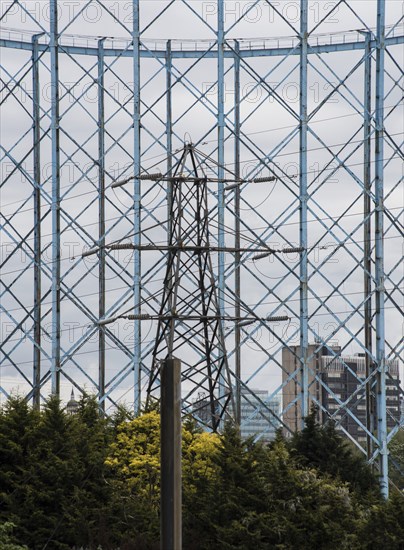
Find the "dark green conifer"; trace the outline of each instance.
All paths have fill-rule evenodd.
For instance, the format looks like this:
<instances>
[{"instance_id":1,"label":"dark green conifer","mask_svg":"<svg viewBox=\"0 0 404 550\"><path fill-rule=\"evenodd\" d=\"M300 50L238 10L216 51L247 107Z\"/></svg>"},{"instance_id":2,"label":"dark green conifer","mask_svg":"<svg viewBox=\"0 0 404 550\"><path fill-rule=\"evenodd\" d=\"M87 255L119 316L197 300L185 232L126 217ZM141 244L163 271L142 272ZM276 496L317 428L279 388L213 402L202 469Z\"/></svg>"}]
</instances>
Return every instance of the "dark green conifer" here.
<instances>
[{"instance_id":1,"label":"dark green conifer","mask_svg":"<svg viewBox=\"0 0 404 550\"><path fill-rule=\"evenodd\" d=\"M377 478L372 472L366 461L365 456L356 451L336 430L334 423L328 422L325 426L321 426L316 420L316 408L312 407L311 412L305 420L305 426L303 430L295 433L290 442L289 447L292 455L303 465L316 468L324 473L348 483L358 496L365 499L376 498L379 494L379 488Z\"/></svg>"}]
</instances>

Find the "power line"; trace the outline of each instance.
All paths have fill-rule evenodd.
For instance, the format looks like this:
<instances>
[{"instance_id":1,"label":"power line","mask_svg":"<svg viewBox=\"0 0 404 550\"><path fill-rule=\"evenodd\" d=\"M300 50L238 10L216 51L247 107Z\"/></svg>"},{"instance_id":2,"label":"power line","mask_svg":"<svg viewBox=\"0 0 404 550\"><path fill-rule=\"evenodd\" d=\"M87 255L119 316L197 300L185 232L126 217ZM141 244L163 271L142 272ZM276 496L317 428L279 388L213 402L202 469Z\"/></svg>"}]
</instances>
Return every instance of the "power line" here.
<instances>
[{"instance_id":1,"label":"power line","mask_svg":"<svg viewBox=\"0 0 404 550\"><path fill-rule=\"evenodd\" d=\"M85 182L90 183L95 186L98 178L84 178L72 183L61 187L61 190L69 188L76 185L81 182ZM63 198L61 202L63 202L84 196L94 193L99 193L98 188L93 190ZM271 162L280 157L290 156L299 154L299 151L290 152L280 153L270 159L265 158L266 161ZM364 139L352 141L328 145L328 147L339 147L350 144L364 143ZM256 161L257 163L264 159L254 157L240 161L240 164ZM338 165L338 169L345 167L352 167L362 165L363 162L359 163ZM313 148L308 148L306 152L312 152L324 150L324 146ZM2 208L6 208L15 204L19 204L24 201L13 201L13 202L2 205ZM309 175L312 174L317 174L319 170L309 170L303 174ZM19 211L17 214L33 210L33 206ZM321 170L323 172L331 170L335 170L336 166ZM403 135L402 131L388 135L394 136ZM165 160L167 157L166 153L158 156L161 157ZM225 167L228 166L234 166L236 163L226 163ZM42 204L42 208L50 207L50 204ZM267 132L277 130L275 129L270 129L261 132ZM370 136L369 140L375 140L375 136ZM243 135L253 135L248 132ZM150 157L146 161L157 157ZM376 162L373 159L371 163ZM335 117L339 119L343 117ZM401 157L400 153L397 157ZM331 158L331 162L335 161ZM95 162L93 166L97 166ZM6 184L3 182L2 186ZM0 191L1 193L2 188L1 186ZM174 152L171 156L175 154ZM387 159L382 159L383 161Z\"/></svg>"},{"instance_id":2,"label":"power line","mask_svg":"<svg viewBox=\"0 0 404 550\"><path fill-rule=\"evenodd\" d=\"M94 350L74 353L69 356L73 358L78 355L82 355L90 353L94 353L98 352L98 347ZM353 310L347 310L343 311L331 312L336 315L351 314ZM32 366L32 360L27 361L18 361L18 365L22 365L31 364ZM0 367L12 367L15 365L12 363L2 363ZM314 317L320 316L331 315L331 313L316 313ZM116 346L112 346L107 349L109 350L122 351ZM397 309L393 306L389 306L382 309ZM81 327L74 327L78 329L87 327L89 325L84 325ZM340 330L344 330L344 326L340 326ZM68 356L64 357L61 359L67 359L70 357ZM19 339L14 341L21 340Z\"/></svg>"},{"instance_id":3,"label":"power line","mask_svg":"<svg viewBox=\"0 0 404 550\"><path fill-rule=\"evenodd\" d=\"M317 296L308 295L308 300L316 301L333 297L329 295ZM278 300L279 301L267 302L260 302L259 307L269 305L278 306L282 306L282 302ZM75 326L74 325L73 330L77 330L91 327L92 326L96 327L90 322L83 325ZM353 292L343 292L344 296L364 295L364 291L355 291ZM229 308L233 308L235 304L231 295L228 295L226 300ZM141 305L158 297L160 293L156 293L149 297L147 297ZM79 298L84 298L98 295L98 292L75 296ZM109 289L109 292L114 292L118 290L123 290L129 288L126 286L122 286ZM13 308L14 309L7 308L8 313L22 310L25 311L23 307ZM385 288L386 293L401 289L398 287L393 287L389 288ZM298 298L289 298L287 303L299 302L301 298L297 297ZM61 329L60 332L71 332L72 328ZM8 340L7 343L16 342L20 340L19 338ZM250 303L245 305L250 308L256 306L256 303ZM132 306L131 308L118 315L124 315L132 310ZM41 305L51 305L52 301L48 302L41 302ZM152 280L159 282L165 280L162 278ZM363 305L362 303L357 307L358 312ZM33 309L34 305L29 305L27 309ZM327 313L321 314L314 314L317 315L332 315ZM24 331L25 334L32 332L32 329L28 331ZM341 299L337 294L334 297ZM392 306L391 305L391 309L398 309ZM232 263L228 263L224 265L232 265Z\"/></svg>"},{"instance_id":4,"label":"power line","mask_svg":"<svg viewBox=\"0 0 404 550\"><path fill-rule=\"evenodd\" d=\"M307 223L311 223L319 221L334 220L338 219L340 216L327 216L310 220L307 220ZM138 233L134 232L119 239L120 240L144 233L149 230L156 227L154 224L153 226L144 228ZM273 229L278 229L287 226L300 224L298 222L285 222ZM355 216L364 216L364 212L357 212L359 213L344 214L344 218ZM98 221L86 224L80 224L81 229L82 228L94 226L98 226ZM106 222L116 221L117 220L122 219L123 216L114 216L116 217L106 218ZM77 230L70 226L62 230L62 234L72 231L77 232ZM403 206L390 207L387 211L404 210L404 204ZM268 228L272 226L270 224L267 226L252 227L253 232L254 231ZM34 241L34 237L24 238L24 242ZM42 237L51 237L53 233L42 234ZM166 207L166 204L157 207L159 208ZM241 234L248 230L240 230ZM51 241L45 245L50 247ZM159 225L162 225L166 222L159 222ZM29 208L28 211L34 210L33 208ZM154 208L151 212L155 212ZM6 245L13 241L9 241ZM78 194L76 198L80 196Z\"/></svg>"},{"instance_id":5,"label":"power line","mask_svg":"<svg viewBox=\"0 0 404 550\"><path fill-rule=\"evenodd\" d=\"M353 246L359 243L362 243L366 241L355 239L355 242L349 242L342 244L336 242L332 244L323 245L310 245L306 248L308 252L320 249L343 248L347 246ZM6 272L2 272L2 276L9 275L22 272L26 270L26 268L22 268L20 269L13 270ZM401 238L402 240L402 235L394 235L392 236L385 236L383 240L389 240ZM60 262L67 261L71 261L77 257L67 257L59 260ZM41 262L42 265L46 265L48 266L53 264L55 260L50 260L46 262ZM235 263L232 261L231 262L227 262L223 265L231 265ZM132 250L125 250L126 252L133 253L134 249ZM254 249L250 251L245 253L254 253ZM129 260L127 264L123 269L125 269L129 264ZM278 254L284 254L281 250ZM258 241L255 239L254 244ZM159 252L157 250L151 252ZM317 221L316 219L311 221ZM299 224L297 222L293 224ZM259 229L265 229L264 227ZM353 236L349 237L353 239ZM270 252L269 248L267 252ZM83 260L84 264L85 262L84 258ZM287 252L285 249L285 253ZM111 251L114 252L114 250ZM250 261L250 259L247 260ZM96 262L93 263L96 264ZM153 280L156 281L156 279Z\"/></svg>"}]
</instances>

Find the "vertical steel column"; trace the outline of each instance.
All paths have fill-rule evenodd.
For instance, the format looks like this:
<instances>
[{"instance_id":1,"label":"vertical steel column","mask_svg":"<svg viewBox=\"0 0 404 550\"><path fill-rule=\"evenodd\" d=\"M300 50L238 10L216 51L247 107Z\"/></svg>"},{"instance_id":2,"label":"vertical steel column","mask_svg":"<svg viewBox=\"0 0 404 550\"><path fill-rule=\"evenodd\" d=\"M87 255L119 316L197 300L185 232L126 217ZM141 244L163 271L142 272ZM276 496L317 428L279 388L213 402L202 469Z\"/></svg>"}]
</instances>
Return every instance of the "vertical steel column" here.
<instances>
[{"instance_id":1,"label":"vertical steel column","mask_svg":"<svg viewBox=\"0 0 404 550\"><path fill-rule=\"evenodd\" d=\"M170 178L172 174L172 92L171 88L172 84L172 63L171 44L171 40L168 39L166 49L166 118L167 116L166 124L166 132L167 154L167 173ZM171 181L168 187L168 192L171 185Z\"/></svg>"},{"instance_id":2,"label":"vertical steel column","mask_svg":"<svg viewBox=\"0 0 404 550\"><path fill-rule=\"evenodd\" d=\"M132 36L133 42L133 113L134 151L133 150L134 159L134 173L135 177L134 182L133 196L134 206L134 242L135 248L134 253L134 315L139 316L141 312L140 310L141 290L141 259L139 247L141 242L141 214L140 210L141 206L141 193L139 176L141 171L140 160L141 155L140 148L140 41L139 0L133 0L133 32ZM133 359L134 379L134 411L136 415L139 414L141 405L141 326L139 318L134 320L134 355Z\"/></svg>"},{"instance_id":3,"label":"vertical steel column","mask_svg":"<svg viewBox=\"0 0 404 550\"><path fill-rule=\"evenodd\" d=\"M307 0L301 0L300 11L300 104L300 121L299 168L300 172L299 177L299 218L300 246L302 250L300 254L300 347L301 417L301 427L304 427L304 418L309 414L308 369L308 269L307 246L308 241L307 228L307 204L308 200L307 179L307 125L308 121L307 112L307 85L308 63L307 57L308 39L308 5Z\"/></svg>"},{"instance_id":4,"label":"vertical steel column","mask_svg":"<svg viewBox=\"0 0 404 550\"><path fill-rule=\"evenodd\" d=\"M375 281L376 289L375 293L376 345L377 391L376 401L377 405L377 433L380 453L379 457L381 492L386 499L389 493L388 480L387 416L386 405L386 372L385 349L385 316L384 303L385 299L384 286L384 160L384 74L385 48L385 0L378 0L377 7L376 65L376 94L375 117L376 132L375 137L375 255Z\"/></svg>"},{"instance_id":5,"label":"vertical steel column","mask_svg":"<svg viewBox=\"0 0 404 550\"><path fill-rule=\"evenodd\" d=\"M167 173L168 177L172 177L172 155L173 151L172 146L172 92L171 88L172 84L172 63L171 44L171 40L168 39L166 49L166 136L167 158ZM167 235L169 243L171 232L171 209L173 197L172 196L172 191L173 185L172 181L167 181L167 202L168 224L168 231Z\"/></svg>"},{"instance_id":6,"label":"vertical steel column","mask_svg":"<svg viewBox=\"0 0 404 550\"><path fill-rule=\"evenodd\" d=\"M371 207L371 193L372 189L371 176L371 32L366 32L365 37L364 90L364 318L365 364L366 379L369 377L372 367L373 362L370 356L372 353L372 311L371 294L372 290L371 275L372 266L371 257L371 221L370 217ZM373 406L371 391L372 380L366 384L366 426L368 431L372 433L374 429ZM369 460L373 453L373 441L369 434L367 434L367 456Z\"/></svg>"},{"instance_id":7,"label":"vertical steel column","mask_svg":"<svg viewBox=\"0 0 404 550\"><path fill-rule=\"evenodd\" d=\"M171 88L172 84L172 59L171 40L167 40L166 50L166 131L167 163L167 173L168 177L172 177L172 170L173 162L172 155L173 151L172 146L172 92ZM172 214L173 192L173 183L171 180L167 182L167 244L170 245L170 243L172 232ZM167 305L170 312L172 309L172 294L170 291ZM172 276L169 277L170 283L168 284L172 285Z\"/></svg>"},{"instance_id":8,"label":"vertical steel column","mask_svg":"<svg viewBox=\"0 0 404 550\"><path fill-rule=\"evenodd\" d=\"M105 161L104 122L104 38L98 42L98 77L97 81L98 89L98 161L99 183L99 240L98 244L99 248L99 320L105 316L105 214ZM99 330L99 380L98 378L99 390L98 395L100 411L105 412L105 327L100 325Z\"/></svg>"},{"instance_id":9,"label":"vertical steel column","mask_svg":"<svg viewBox=\"0 0 404 550\"><path fill-rule=\"evenodd\" d=\"M38 41L39 35L32 36L32 68L33 92L33 171L35 186L33 191L34 209L34 310L33 314L34 320L34 338L33 361L33 405L35 409L39 409L40 405L41 354L41 187L40 136L40 103L39 70Z\"/></svg>"},{"instance_id":10,"label":"vertical steel column","mask_svg":"<svg viewBox=\"0 0 404 550\"><path fill-rule=\"evenodd\" d=\"M179 359L170 357L162 362L161 371L161 473L161 550L181 550L182 546L181 473L181 372L181 363Z\"/></svg>"},{"instance_id":11,"label":"vertical steel column","mask_svg":"<svg viewBox=\"0 0 404 550\"><path fill-rule=\"evenodd\" d=\"M217 61L218 86L218 112L217 116L218 124L218 177L219 181L218 186L218 246L223 249L225 245L224 216L224 184L222 180L224 179L224 128L225 124L224 117L225 86L224 81L224 50L225 46L224 39L224 0L218 0L217 37L218 58ZM225 281L224 270L224 251L218 252L218 300L220 315L223 316L225 311L224 296ZM219 386L219 397L223 396L225 390L223 377L221 375ZM224 351L222 349L219 353Z\"/></svg>"},{"instance_id":12,"label":"vertical steel column","mask_svg":"<svg viewBox=\"0 0 404 550\"><path fill-rule=\"evenodd\" d=\"M52 169L52 204L51 208L52 220L52 332L51 391L53 395L59 396L60 392L60 281L61 275L60 252L60 160L59 137L59 87L58 64L58 17L57 0L50 0L50 43L51 65L51 147Z\"/></svg>"},{"instance_id":13,"label":"vertical steel column","mask_svg":"<svg viewBox=\"0 0 404 550\"><path fill-rule=\"evenodd\" d=\"M235 147L234 151L235 163L235 176L236 180L240 179L240 80L240 71L239 42L235 40L234 75L234 129L235 133L234 138ZM236 298L235 303L235 317L239 320L241 314L240 303L241 284L240 261L241 257L239 249L240 249L240 188L237 184L234 193L235 234L235 294ZM235 420L238 426L241 424L241 386L240 382L241 376L241 332L238 320L235 325L235 372L236 376L235 389Z\"/></svg>"}]
</instances>

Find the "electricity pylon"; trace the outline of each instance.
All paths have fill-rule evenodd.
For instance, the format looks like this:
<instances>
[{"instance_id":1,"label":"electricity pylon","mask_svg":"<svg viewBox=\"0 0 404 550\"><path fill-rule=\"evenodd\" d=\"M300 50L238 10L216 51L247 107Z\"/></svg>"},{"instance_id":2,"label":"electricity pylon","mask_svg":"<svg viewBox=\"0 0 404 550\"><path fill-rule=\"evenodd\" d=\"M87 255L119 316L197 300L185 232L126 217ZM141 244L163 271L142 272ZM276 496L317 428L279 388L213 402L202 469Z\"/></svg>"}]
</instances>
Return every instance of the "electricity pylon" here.
<instances>
[{"instance_id":1,"label":"electricity pylon","mask_svg":"<svg viewBox=\"0 0 404 550\"><path fill-rule=\"evenodd\" d=\"M231 379L228 365L216 279L213 271L210 242L208 210L208 179L202 169L192 144L185 144L181 157L173 171L173 176L167 179L169 199L168 207L169 215L167 262L159 311L156 337L153 351L148 392L149 400L159 385L160 362L166 358L180 357L183 366L181 376L184 392L188 394L184 400L184 412L190 412L211 429L215 431L230 410L234 410ZM202 391L206 394L203 400L196 397ZM195 394L192 407L190 401Z\"/></svg>"}]
</instances>

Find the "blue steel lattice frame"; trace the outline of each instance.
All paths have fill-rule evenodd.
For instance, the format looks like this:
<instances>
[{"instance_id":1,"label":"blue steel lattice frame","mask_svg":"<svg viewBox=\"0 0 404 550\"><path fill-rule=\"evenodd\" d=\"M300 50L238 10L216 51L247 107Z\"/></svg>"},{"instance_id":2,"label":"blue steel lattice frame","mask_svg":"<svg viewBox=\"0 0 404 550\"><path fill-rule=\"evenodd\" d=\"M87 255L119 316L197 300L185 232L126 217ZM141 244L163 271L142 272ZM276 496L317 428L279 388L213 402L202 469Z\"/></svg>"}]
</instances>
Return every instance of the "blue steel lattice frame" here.
<instances>
[{"instance_id":1,"label":"blue steel lattice frame","mask_svg":"<svg viewBox=\"0 0 404 550\"><path fill-rule=\"evenodd\" d=\"M230 15L224 0L208 5L211 15L196 3L182 2L175 16L188 17L201 34L201 40L181 40L175 30L169 35L171 3L145 7L134 0L129 14L116 13L116 4L91 0L66 18L62 4L49 0L50 22L18 1L2 9L2 35L2 127L1 236L2 240L0 306L2 324L0 386L4 398L17 387L38 405L50 391L68 396L72 383L79 392L97 392L102 411L126 400L139 412L152 349L153 323L139 320L99 326L98 318L158 311L159 278L164 271L165 252L99 250L96 261L81 258L81 250L115 242L131 242L135 247L166 240L168 187L133 179L127 188L111 192L110 183L151 169L170 174L187 131L206 156L205 170L219 179L229 172L248 179L267 174L278 176L272 189L248 182L229 192L221 182L210 190L211 232L220 248L235 242L235 248L251 247L251 252L217 253L216 271L221 312L260 317L285 313L292 319L287 326L273 326L260 321L246 327L225 320L224 330L236 397L235 417L239 416L241 395L253 395L258 415L273 422L273 411L253 391L264 385L272 398L283 394L292 382L297 388L295 398L282 408L284 419L297 403L303 417L312 401L327 415L318 394L325 391L337 405L331 415L343 432L362 448L345 426L344 417L358 425L367 442L368 458L380 468L383 491L387 496L388 444L401 425L386 404L391 359L402 365L403 336L392 328L398 325L403 299L400 244L404 206L400 205L402 130L398 123L403 77L402 66L403 20L389 2L378 0L376 11L365 14L346 1L332 4L312 22L315 4L301 0L299 18L293 19L275 3L267 2L276 28L283 26L284 37L278 38L268 26L259 27L265 38L240 39L259 3L250 3L242 13ZM312 341L335 357L364 352L367 366L364 380L343 360L344 366L359 386L345 402L313 368ZM300 246L295 256L281 252L255 262L253 249L272 244L276 248ZM106 19L105 29L94 24L92 37L80 23L90 6ZM343 10L350 16L349 27L362 30L330 33L327 23ZM296 369L281 379L284 368L280 354L284 345L296 353ZM359 419L355 403L367 407L366 422ZM121 39L101 38L113 25ZM164 35L164 40L151 40L152 33Z\"/></svg>"}]
</instances>

